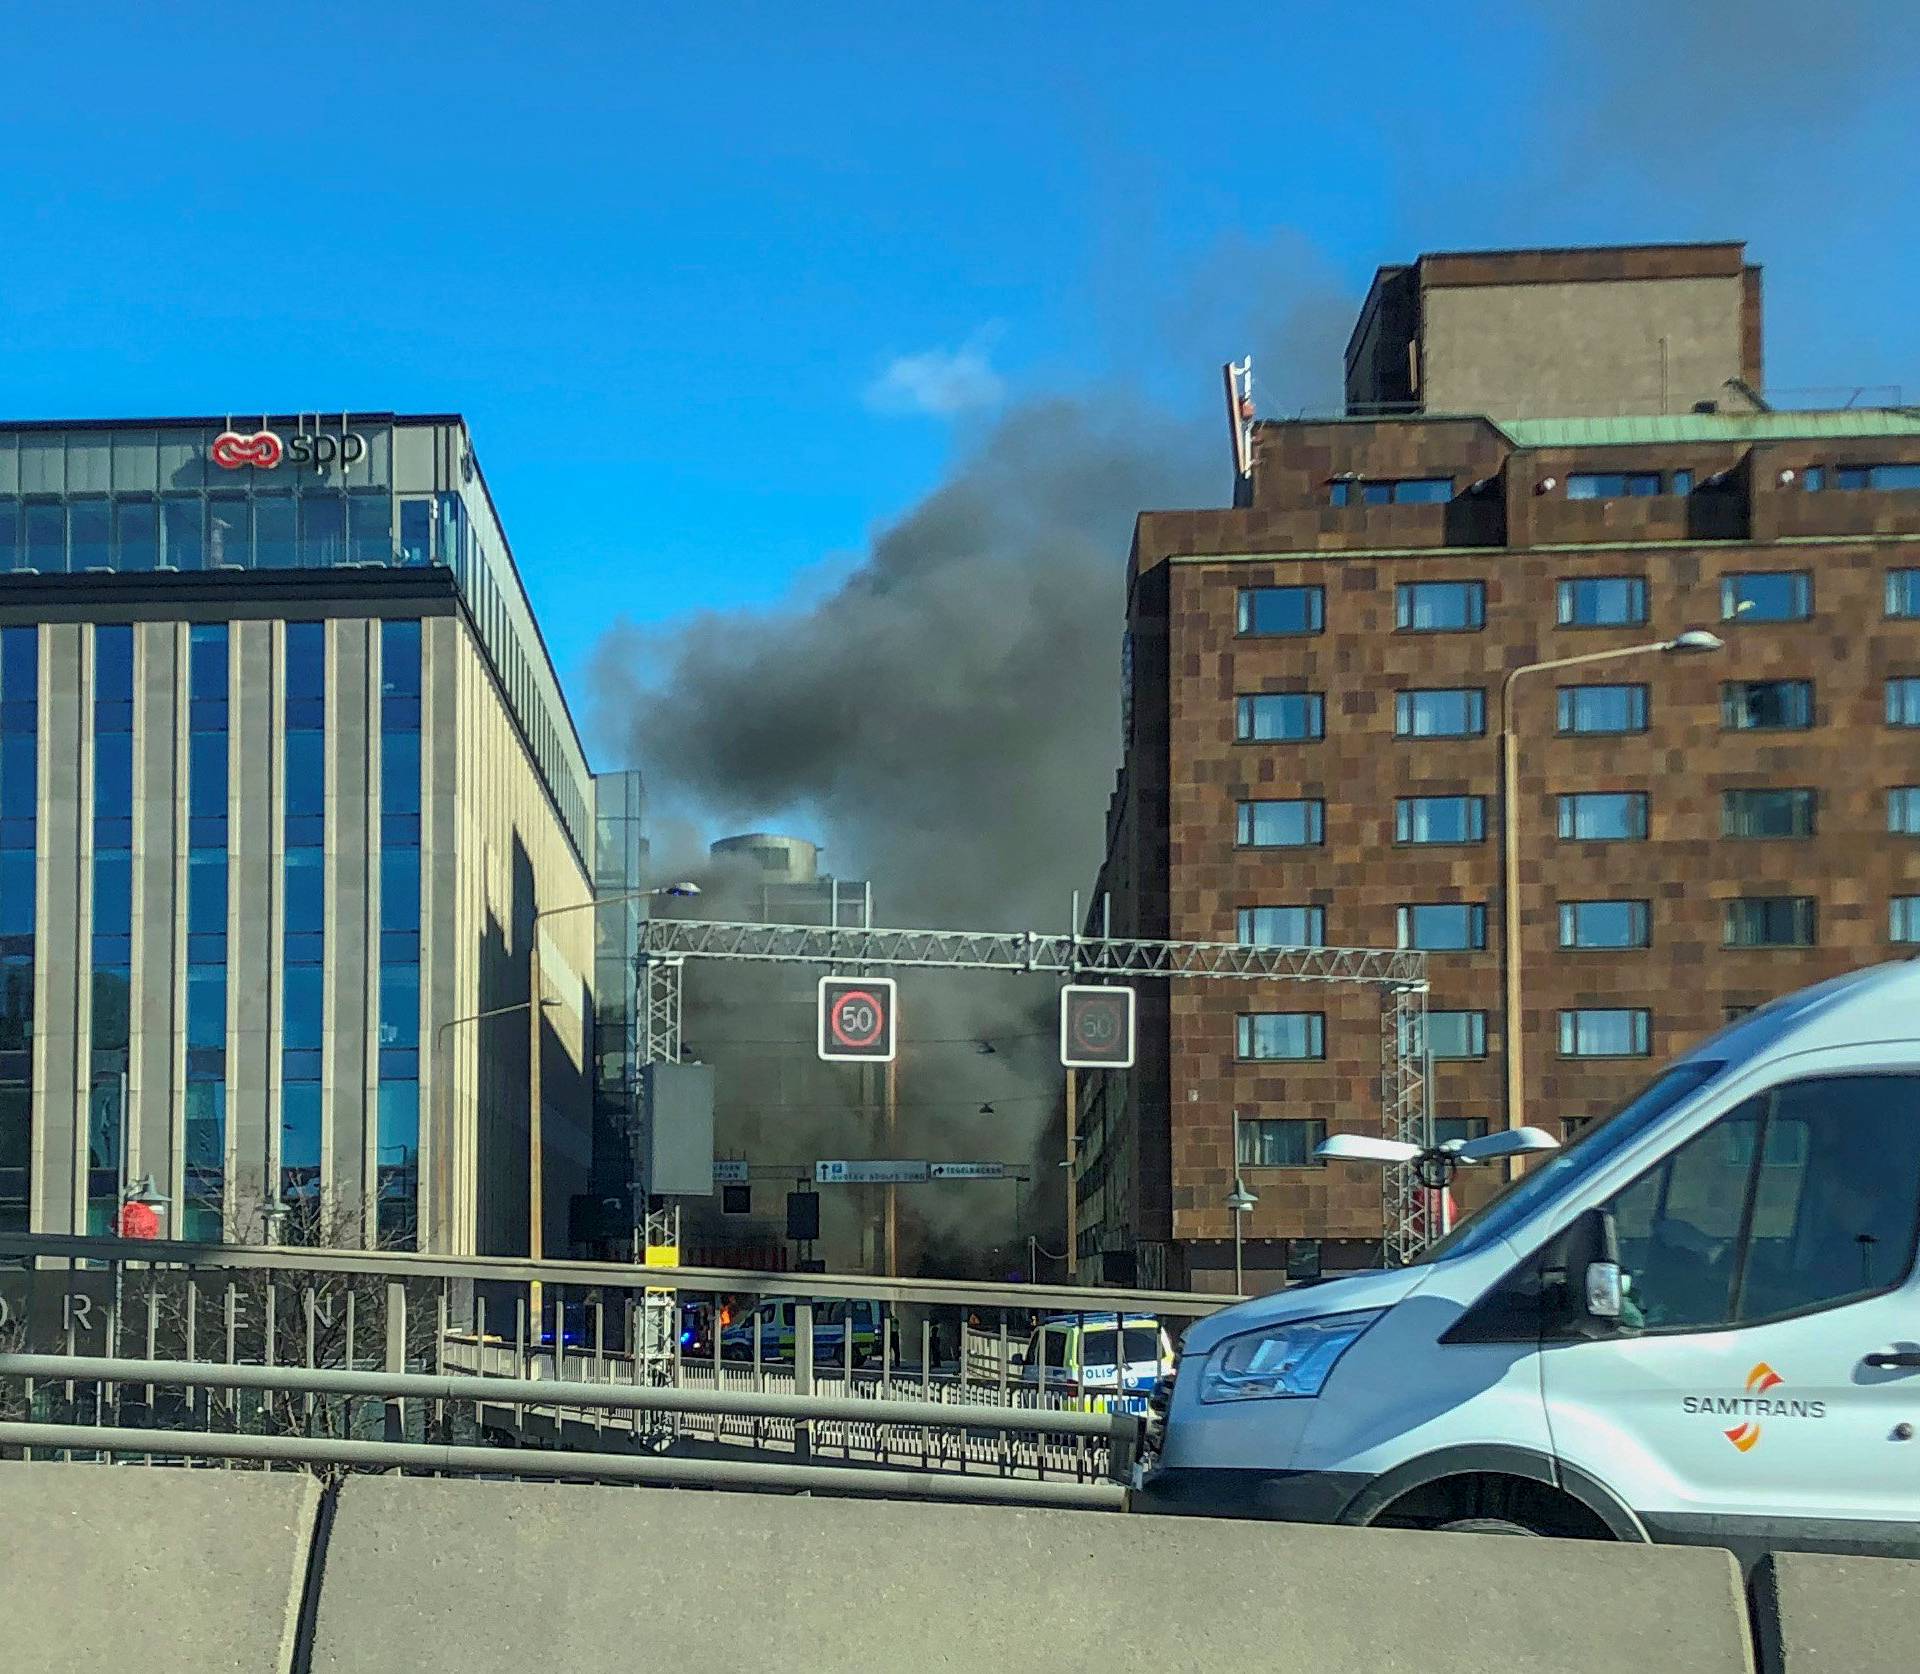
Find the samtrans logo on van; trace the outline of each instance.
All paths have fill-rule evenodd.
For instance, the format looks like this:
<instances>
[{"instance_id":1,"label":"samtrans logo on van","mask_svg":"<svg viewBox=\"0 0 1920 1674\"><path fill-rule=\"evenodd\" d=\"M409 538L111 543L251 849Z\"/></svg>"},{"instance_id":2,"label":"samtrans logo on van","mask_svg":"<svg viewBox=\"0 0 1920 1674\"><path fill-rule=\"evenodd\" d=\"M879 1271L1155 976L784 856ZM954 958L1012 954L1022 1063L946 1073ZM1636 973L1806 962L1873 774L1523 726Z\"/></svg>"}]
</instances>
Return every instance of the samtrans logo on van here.
<instances>
[{"instance_id":1,"label":"samtrans logo on van","mask_svg":"<svg viewBox=\"0 0 1920 1674\"><path fill-rule=\"evenodd\" d=\"M1754 1420L1764 1418L1823 1419L1826 1415L1825 1400L1774 1397L1769 1393L1785 1381L1763 1361L1754 1366L1746 1379L1746 1396L1683 1396L1682 1410L1689 1415L1739 1416L1744 1422L1722 1432L1730 1443L1742 1453L1750 1452L1760 1440L1763 1426Z\"/></svg>"}]
</instances>

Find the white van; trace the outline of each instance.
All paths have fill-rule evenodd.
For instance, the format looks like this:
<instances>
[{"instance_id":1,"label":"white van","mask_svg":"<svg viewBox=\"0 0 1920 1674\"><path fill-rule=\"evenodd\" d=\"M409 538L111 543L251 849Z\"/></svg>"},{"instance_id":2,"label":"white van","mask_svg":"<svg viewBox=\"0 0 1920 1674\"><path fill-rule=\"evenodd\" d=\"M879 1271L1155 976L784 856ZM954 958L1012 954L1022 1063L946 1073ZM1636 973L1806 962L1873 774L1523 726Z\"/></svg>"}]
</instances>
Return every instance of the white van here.
<instances>
[{"instance_id":1,"label":"white van","mask_svg":"<svg viewBox=\"0 0 1920 1674\"><path fill-rule=\"evenodd\" d=\"M1719 1545L1750 1557L1776 1547L1920 1556L1920 1281L1914 1273L1920 1210L1920 961L1863 970L1779 1000L1732 1024L1660 1073L1633 1102L1530 1170L1411 1266L1296 1287L1201 1319L1185 1335L1171 1388L1157 1392L1157 1441L1134 1497L1138 1510Z\"/></svg>"}]
</instances>

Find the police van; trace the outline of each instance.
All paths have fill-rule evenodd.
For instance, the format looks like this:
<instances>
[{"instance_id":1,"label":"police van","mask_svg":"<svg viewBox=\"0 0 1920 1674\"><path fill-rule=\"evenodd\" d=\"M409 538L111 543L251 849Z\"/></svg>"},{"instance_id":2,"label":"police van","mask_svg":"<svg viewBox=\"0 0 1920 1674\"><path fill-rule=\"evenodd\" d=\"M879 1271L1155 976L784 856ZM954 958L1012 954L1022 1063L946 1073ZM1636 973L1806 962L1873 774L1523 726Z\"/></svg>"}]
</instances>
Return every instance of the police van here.
<instances>
[{"instance_id":1,"label":"police van","mask_svg":"<svg viewBox=\"0 0 1920 1674\"><path fill-rule=\"evenodd\" d=\"M1666 1068L1624 1108L1537 1164L1409 1266L1303 1285L1213 1314L1187 1331L1173 1378L1157 1392L1152 1451L1133 1500L1138 1510L1726 1546L1747 1557L1778 1548L1920 1556L1920 1282L1914 1271L1920 1207L1920 961L1877 966L1788 996L1738 1020Z\"/></svg>"}]
</instances>

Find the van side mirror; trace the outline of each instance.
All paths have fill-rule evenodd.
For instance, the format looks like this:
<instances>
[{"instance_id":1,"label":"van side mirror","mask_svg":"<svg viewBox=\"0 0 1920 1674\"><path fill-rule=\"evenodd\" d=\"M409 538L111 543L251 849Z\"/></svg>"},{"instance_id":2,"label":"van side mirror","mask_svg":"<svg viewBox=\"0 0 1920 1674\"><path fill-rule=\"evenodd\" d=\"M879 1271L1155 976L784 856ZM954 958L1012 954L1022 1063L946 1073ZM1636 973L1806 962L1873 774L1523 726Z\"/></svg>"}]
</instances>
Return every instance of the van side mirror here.
<instances>
[{"instance_id":1,"label":"van side mirror","mask_svg":"<svg viewBox=\"0 0 1920 1674\"><path fill-rule=\"evenodd\" d=\"M1622 1328L1625 1321L1625 1279L1621 1268L1615 1224L1611 1210L1596 1207L1583 1213L1561 1237L1555 1267L1559 1269L1558 1306L1550 1310L1550 1318L1557 1314L1559 1331L1576 1337L1609 1335Z\"/></svg>"},{"instance_id":2,"label":"van side mirror","mask_svg":"<svg viewBox=\"0 0 1920 1674\"><path fill-rule=\"evenodd\" d=\"M1587 1314L1596 1319L1618 1321L1622 1313L1622 1273L1618 1261L1601 1260L1589 1262L1585 1271L1585 1303Z\"/></svg>"}]
</instances>

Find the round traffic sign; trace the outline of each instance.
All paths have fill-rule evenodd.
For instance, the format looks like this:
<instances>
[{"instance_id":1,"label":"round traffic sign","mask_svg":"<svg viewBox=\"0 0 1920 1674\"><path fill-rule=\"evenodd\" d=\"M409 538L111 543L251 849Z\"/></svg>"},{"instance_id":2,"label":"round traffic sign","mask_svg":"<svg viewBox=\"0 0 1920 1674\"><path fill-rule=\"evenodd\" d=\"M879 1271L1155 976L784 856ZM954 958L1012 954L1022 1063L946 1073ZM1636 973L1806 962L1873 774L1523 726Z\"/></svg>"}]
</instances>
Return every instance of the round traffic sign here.
<instances>
[{"instance_id":1,"label":"round traffic sign","mask_svg":"<svg viewBox=\"0 0 1920 1674\"><path fill-rule=\"evenodd\" d=\"M829 1030L836 1045L857 1049L869 1047L879 1042L885 1029L886 1017L884 1006L874 993L860 989L851 989L835 997L829 1012Z\"/></svg>"},{"instance_id":2,"label":"round traffic sign","mask_svg":"<svg viewBox=\"0 0 1920 1674\"><path fill-rule=\"evenodd\" d=\"M1111 1051L1121 1042L1124 1002L1116 1001L1103 1002L1083 999L1072 1010L1072 1035L1075 1044L1088 1052L1097 1053Z\"/></svg>"}]
</instances>

